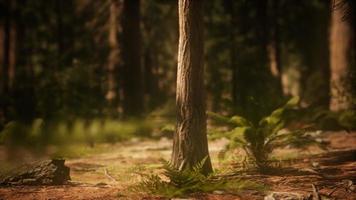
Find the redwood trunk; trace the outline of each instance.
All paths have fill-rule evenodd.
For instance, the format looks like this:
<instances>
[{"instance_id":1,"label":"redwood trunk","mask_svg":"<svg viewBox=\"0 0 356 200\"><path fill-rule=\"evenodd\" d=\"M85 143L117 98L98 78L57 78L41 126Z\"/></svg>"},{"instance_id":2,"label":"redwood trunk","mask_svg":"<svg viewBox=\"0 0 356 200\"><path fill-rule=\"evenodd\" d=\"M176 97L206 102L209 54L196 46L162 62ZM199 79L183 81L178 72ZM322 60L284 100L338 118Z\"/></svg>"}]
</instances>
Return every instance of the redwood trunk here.
<instances>
[{"instance_id":1,"label":"redwood trunk","mask_svg":"<svg viewBox=\"0 0 356 200\"><path fill-rule=\"evenodd\" d=\"M351 23L343 18L344 14L343 10L347 10L346 6L350 6L348 3L344 4L341 3L342 0L336 0L332 1L332 5L333 9L331 22L330 41L330 52L331 78L330 85L331 93L330 106L330 110L334 111L338 111L350 109L354 106L352 102L352 90L351 85L352 77L351 73L352 71L351 60L352 46L353 42L352 42L354 34L353 35Z\"/></svg>"},{"instance_id":2,"label":"redwood trunk","mask_svg":"<svg viewBox=\"0 0 356 200\"><path fill-rule=\"evenodd\" d=\"M203 56L203 31L202 0L179 0L179 43L177 81L176 95L177 115L177 125L173 145L172 163L180 170L189 169L193 167L206 157L202 173L207 174L212 171L211 161L209 157L208 146L206 131L206 115L205 111L206 107L205 98Z\"/></svg>"}]
</instances>

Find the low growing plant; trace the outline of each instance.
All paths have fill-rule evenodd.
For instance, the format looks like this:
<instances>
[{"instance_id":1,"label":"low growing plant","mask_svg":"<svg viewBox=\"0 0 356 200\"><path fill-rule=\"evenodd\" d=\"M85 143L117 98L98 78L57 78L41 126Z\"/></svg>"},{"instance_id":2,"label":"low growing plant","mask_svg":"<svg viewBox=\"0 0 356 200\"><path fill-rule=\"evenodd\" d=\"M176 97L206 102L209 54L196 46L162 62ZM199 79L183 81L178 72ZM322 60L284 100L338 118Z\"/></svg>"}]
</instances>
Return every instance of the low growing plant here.
<instances>
[{"instance_id":1,"label":"low growing plant","mask_svg":"<svg viewBox=\"0 0 356 200\"><path fill-rule=\"evenodd\" d=\"M269 161L271 154L276 148L285 147L289 145L292 146L300 147L314 143L317 143L314 137L305 129L301 129L290 131L285 129L288 122L293 118L293 114L297 107L299 100L300 99L296 97L291 99L283 106L273 111L270 115L263 118L256 124L240 116L236 115L230 118L214 113L208 113L211 118L217 122L224 124L230 127L230 130L220 134L230 140L230 141L227 147L227 151L241 147L242 147L247 155L249 161L260 170L268 169L269 165Z\"/></svg>"},{"instance_id":2,"label":"low growing plant","mask_svg":"<svg viewBox=\"0 0 356 200\"><path fill-rule=\"evenodd\" d=\"M224 191L232 193L240 191L244 189L250 189L263 190L263 186L257 184L251 181L245 180L226 180L222 178L218 178L213 174L208 175L206 176L201 173L204 163L206 159L204 159L191 169L187 169L182 171L177 170L170 162L163 161L163 169L164 171L162 175L164 177L154 174L144 175L143 180L136 185L131 188L135 192L143 192L148 194L161 196L170 198L175 197L179 197L186 196L193 193L202 192Z\"/></svg>"}]
</instances>

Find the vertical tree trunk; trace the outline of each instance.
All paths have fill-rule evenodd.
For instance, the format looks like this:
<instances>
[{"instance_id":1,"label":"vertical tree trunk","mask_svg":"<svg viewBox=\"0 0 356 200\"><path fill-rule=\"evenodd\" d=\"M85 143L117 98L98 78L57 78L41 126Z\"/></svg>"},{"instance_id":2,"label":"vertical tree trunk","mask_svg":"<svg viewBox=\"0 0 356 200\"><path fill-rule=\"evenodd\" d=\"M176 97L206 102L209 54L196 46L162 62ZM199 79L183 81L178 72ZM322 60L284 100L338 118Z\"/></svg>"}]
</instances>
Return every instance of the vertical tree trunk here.
<instances>
[{"instance_id":1,"label":"vertical tree trunk","mask_svg":"<svg viewBox=\"0 0 356 200\"><path fill-rule=\"evenodd\" d=\"M208 145L206 131L206 115L205 111L206 107L205 98L203 57L203 23L202 8L203 0L179 0L179 43L177 81L176 95L177 113L177 125L173 143L172 163L180 170L188 169L194 166L199 162L206 158L203 169L203 173L207 174L211 172L212 168L208 150Z\"/></svg>"},{"instance_id":2,"label":"vertical tree trunk","mask_svg":"<svg viewBox=\"0 0 356 200\"><path fill-rule=\"evenodd\" d=\"M13 13L13 1L7 0L6 2L4 26L4 57L3 61L4 85L4 92L8 94L13 87L14 83L15 75L15 70L16 52L15 54L16 48L16 27L14 23L13 16L12 11Z\"/></svg>"},{"instance_id":3,"label":"vertical tree trunk","mask_svg":"<svg viewBox=\"0 0 356 200\"><path fill-rule=\"evenodd\" d=\"M56 14L57 32L56 36L57 38L57 70L61 68L63 63L62 61L64 53L64 42L63 33L64 35L63 28L63 22L62 18L63 12L63 1L61 0L56 0L55 4L56 6L55 11L56 9Z\"/></svg>"},{"instance_id":4,"label":"vertical tree trunk","mask_svg":"<svg viewBox=\"0 0 356 200\"><path fill-rule=\"evenodd\" d=\"M4 21L4 17L1 16L0 19L0 96L4 95L5 93L4 94L5 85L4 81L6 73L5 74L4 65L4 58L5 36L5 30Z\"/></svg>"},{"instance_id":5,"label":"vertical tree trunk","mask_svg":"<svg viewBox=\"0 0 356 200\"><path fill-rule=\"evenodd\" d=\"M351 71L352 66L351 61L352 47L354 34L352 31L351 23L348 21L343 19L344 11L349 4L348 3L344 4L341 3L342 0L331 0L333 9L331 21L330 42L330 54L331 76L330 87L331 91L330 108L333 111L338 111L350 109L354 106L352 97L353 98L351 85L352 77Z\"/></svg>"},{"instance_id":6,"label":"vertical tree trunk","mask_svg":"<svg viewBox=\"0 0 356 200\"><path fill-rule=\"evenodd\" d=\"M281 69L282 71L281 57L280 53L281 53L280 47L279 22L278 24L279 14L279 0L272 0L268 2L270 2L269 9L270 13L269 14L269 30L270 28L269 35L269 42L267 48L270 66L270 70L272 75L275 79L277 87L277 91L280 95L284 92L282 90Z\"/></svg>"},{"instance_id":7,"label":"vertical tree trunk","mask_svg":"<svg viewBox=\"0 0 356 200\"><path fill-rule=\"evenodd\" d=\"M231 81L232 87L231 95L232 97L232 101L233 105L237 106L239 102L242 103L238 99L239 95L237 94L240 92L238 88L238 67L236 61L237 54L236 49L236 38L235 40L236 34L236 17L234 5L234 0L226 0L225 3L226 3L226 7L229 13L229 18L230 30L229 34L230 44L230 49L229 53L230 59L230 66L232 73Z\"/></svg>"},{"instance_id":8,"label":"vertical tree trunk","mask_svg":"<svg viewBox=\"0 0 356 200\"><path fill-rule=\"evenodd\" d=\"M105 96L108 103L110 111L108 111L114 115L117 114L119 98L117 83L118 81L116 80L118 69L119 61L119 57L120 51L118 41L118 26L119 4L118 0L110 0L110 6L109 29L109 37L108 39L109 43L110 51L108 59L107 72L107 92Z\"/></svg>"},{"instance_id":9,"label":"vertical tree trunk","mask_svg":"<svg viewBox=\"0 0 356 200\"><path fill-rule=\"evenodd\" d=\"M305 27L313 27L312 29L308 29L303 37L303 41L299 41L300 54L302 59L302 66L298 67L300 75L298 83L300 87L299 95L301 98L301 106L305 107L310 106L315 106L327 108L329 107L329 99L330 95L329 82L329 73L330 67L329 60L324 58L329 58L329 36L328 31L330 27L330 3L324 2L319 5L320 6L310 5L303 14L309 20L303 23Z\"/></svg>"},{"instance_id":10,"label":"vertical tree trunk","mask_svg":"<svg viewBox=\"0 0 356 200\"><path fill-rule=\"evenodd\" d=\"M140 0L124 0L123 11L123 21L122 25L123 33L122 47L123 63L123 67L122 71L124 75L123 76L123 111L125 116L137 116L143 112L143 92L141 60L141 41L140 18Z\"/></svg>"},{"instance_id":11,"label":"vertical tree trunk","mask_svg":"<svg viewBox=\"0 0 356 200\"><path fill-rule=\"evenodd\" d=\"M34 78L34 71L32 63L30 59L32 54L32 47L31 43L27 43L31 35L30 26L26 23L26 19L27 15L23 11L30 5L25 1L19 0L15 0L13 7L15 15L14 16L14 26L18 35L14 36L16 40L16 46L14 52L13 52L16 57L16 68L17 72L15 78L15 85L12 93L13 97L14 108L18 119L25 123L31 123L35 117L36 111L35 87Z\"/></svg>"},{"instance_id":12,"label":"vertical tree trunk","mask_svg":"<svg viewBox=\"0 0 356 200\"><path fill-rule=\"evenodd\" d=\"M3 29L2 36L2 57L1 62L2 68L1 67L2 80L1 78L2 95L8 98L2 98L1 107L1 111L0 115L1 120L5 123L10 118L8 115L8 110L11 105L8 100L11 96L14 85L15 77L16 45L16 28L13 17L13 12L14 2L10 0L6 0L4 3L4 9L2 31Z\"/></svg>"},{"instance_id":13,"label":"vertical tree trunk","mask_svg":"<svg viewBox=\"0 0 356 200\"><path fill-rule=\"evenodd\" d=\"M156 56L155 47L150 47L151 45L145 49L144 56L144 70L145 94L148 98L147 97L148 103L148 108L153 108L158 105L158 102L160 102L161 95L159 94L159 90L157 74L157 62Z\"/></svg>"},{"instance_id":14,"label":"vertical tree trunk","mask_svg":"<svg viewBox=\"0 0 356 200\"><path fill-rule=\"evenodd\" d=\"M4 22L4 18L2 15L0 18L0 131L2 130L5 124L6 119L5 118L5 99L5 82L4 82L6 74L4 68L4 41L5 37Z\"/></svg>"}]
</instances>

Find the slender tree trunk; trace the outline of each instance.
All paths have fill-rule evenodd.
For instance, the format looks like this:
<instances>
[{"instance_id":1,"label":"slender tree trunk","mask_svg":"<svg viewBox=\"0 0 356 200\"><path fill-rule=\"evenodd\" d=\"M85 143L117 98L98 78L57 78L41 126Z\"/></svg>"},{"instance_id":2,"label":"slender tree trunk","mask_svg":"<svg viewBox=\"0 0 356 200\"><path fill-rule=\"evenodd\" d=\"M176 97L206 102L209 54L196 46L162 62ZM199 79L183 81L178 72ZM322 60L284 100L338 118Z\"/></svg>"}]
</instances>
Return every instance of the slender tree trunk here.
<instances>
[{"instance_id":1,"label":"slender tree trunk","mask_svg":"<svg viewBox=\"0 0 356 200\"><path fill-rule=\"evenodd\" d=\"M4 65L4 42L5 37L4 22L4 17L1 16L0 19L0 133L3 128L6 122L5 115L5 100L4 100L6 96L5 91L5 83L4 81L6 73L5 74Z\"/></svg>"},{"instance_id":2,"label":"slender tree trunk","mask_svg":"<svg viewBox=\"0 0 356 200\"><path fill-rule=\"evenodd\" d=\"M161 97L159 93L158 79L157 76L157 62L155 50L155 46L151 48L150 46L145 49L144 56L144 72L145 90L145 94L148 98L147 97L148 103L148 108L153 108L158 105L158 101L159 103Z\"/></svg>"},{"instance_id":3,"label":"slender tree trunk","mask_svg":"<svg viewBox=\"0 0 356 200\"><path fill-rule=\"evenodd\" d=\"M4 89L5 93L9 94L14 85L15 77L15 70L16 52L15 54L16 48L16 27L13 18L13 1L9 0L7 0L6 3L5 13L4 32L4 57L3 62L4 62L3 66L4 80Z\"/></svg>"},{"instance_id":4,"label":"slender tree trunk","mask_svg":"<svg viewBox=\"0 0 356 200\"><path fill-rule=\"evenodd\" d=\"M330 3L326 2L317 7L306 9L305 16L309 19L305 26L314 28L306 30L304 40L300 45L300 51L302 58L303 65L299 68L300 77L298 84L300 87L299 95L301 98L301 107L315 106L328 108L330 103L329 102L330 93L329 84L329 78L325 78L330 76L329 72L330 68L329 60L324 58L329 58L329 36L328 31L330 27Z\"/></svg>"},{"instance_id":5,"label":"slender tree trunk","mask_svg":"<svg viewBox=\"0 0 356 200\"><path fill-rule=\"evenodd\" d=\"M341 4L341 0L331 0L333 9L331 21L330 42L330 54L331 76L330 87L331 91L330 108L333 111L338 111L350 109L354 106L352 100L353 102L352 86L351 88L352 80L352 70L351 61L352 47L354 34L352 30L351 23L348 21L343 19L344 14L343 10L347 9L348 4Z\"/></svg>"},{"instance_id":6,"label":"slender tree trunk","mask_svg":"<svg viewBox=\"0 0 356 200\"><path fill-rule=\"evenodd\" d=\"M75 5L74 6L74 1L68 1L66 2L62 0L56 0L55 3L56 22L57 30L56 28L57 48L57 65L58 69L65 67L68 67L72 65L73 57L73 50L74 37L73 25L69 23L75 23L75 18L73 18L74 9Z\"/></svg>"},{"instance_id":7,"label":"slender tree trunk","mask_svg":"<svg viewBox=\"0 0 356 200\"><path fill-rule=\"evenodd\" d=\"M229 34L230 44L229 54L230 58L230 66L232 73L231 82L232 86L231 93L233 105L237 106L239 102L242 103L238 99L239 95L237 94L240 92L238 88L238 67L236 61L237 54L236 49L236 38L235 40L236 34L236 22L237 18L235 13L234 0L227 0L225 1L227 9L229 13L229 17L230 23L229 21L230 26L230 30Z\"/></svg>"},{"instance_id":8,"label":"slender tree trunk","mask_svg":"<svg viewBox=\"0 0 356 200\"><path fill-rule=\"evenodd\" d=\"M118 0L110 0L110 6L109 29L109 36L108 40L109 42L110 51L108 59L107 72L107 88L106 99L109 105L110 112L114 115L117 114L119 103L118 105L119 100L119 96L117 84L117 78L116 80L118 69L119 61L119 57L120 51L118 41L118 33L119 27L118 19L120 6Z\"/></svg>"},{"instance_id":9,"label":"slender tree trunk","mask_svg":"<svg viewBox=\"0 0 356 200\"><path fill-rule=\"evenodd\" d=\"M63 13L63 1L61 0L56 0L56 14L57 32L56 36L57 38L57 70L61 68L61 66L63 63L62 61L64 53L64 42L63 33L64 35L63 28L63 19L62 21Z\"/></svg>"},{"instance_id":10,"label":"slender tree trunk","mask_svg":"<svg viewBox=\"0 0 356 200\"><path fill-rule=\"evenodd\" d=\"M3 26L2 24L3 29L2 36L2 57L1 61L2 67L1 69L2 79L1 85L2 89L2 95L8 98L3 98L1 104L2 110L0 114L1 119L4 123L10 119L8 112L9 107L11 106L8 100L12 95L15 80L15 76L16 46L16 32L17 34L16 28L13 17L14 1L6 0L4 3Z\"/></svg>"},{"instance_id":11,"label":"slender tree trunk","mask_svg":"<svg viewBox=\"0 0 356 200\"><path fill-rule=\"evenodd\" d=\"M141 41L140 18L140 0L124 0L123 11L123 21L122 25L123 33L122 47L123 63L123 67L122 71L124 75L123 76L123 111L125 116L137 116L143 112L143 90L142 77L141 54Z\"/></svg>"},{"instance_id":12,"label":"slender tree trunk","mask_svg":"<svg viewBox=\"0 0 356 200\"><path fill-rule=\"evenodd\" d=\"M203 0L179 0L179 40L178 63L176 97L177 111L177 125L173 143L172 162L180 171L194 166L205 158L206 158L203 169L203 173L207 174L211 172L212 168L208 150L208 145L206 131L206 110L204 81L203 52L203 21L202 8Z\"/></svg>"},{"instance_id":13,"label":"slender tree trunk","mask_svg":"<svg viewBox=\"0 0 356 200\"><path fill-rule=\"evenodd\" d=\"M269 16L269 25L270 23L269 30L270 28L269 37L269 42L267 48L270 66L270 70L272 75L275 79L277 87L277 91L281 96L283 92L282 87L281 73L282 69L280 44L279 22L278 24L279 14L279 0L270 0L269 11L270 11Z\"/></svg>"},{"instance_id":14,"label":"slender tree trunk","mask_svg":"<svg viewBox=\"0 0 356 200\"><path fill-rule=\"evenodd\" d=\"M5 33L4 18L2 17L0 17L0 96L4 95L5 88L5 83L4 81L6 73L5 74L4 63L4 57L5 37Z\"/></svg>"}]
</instances>

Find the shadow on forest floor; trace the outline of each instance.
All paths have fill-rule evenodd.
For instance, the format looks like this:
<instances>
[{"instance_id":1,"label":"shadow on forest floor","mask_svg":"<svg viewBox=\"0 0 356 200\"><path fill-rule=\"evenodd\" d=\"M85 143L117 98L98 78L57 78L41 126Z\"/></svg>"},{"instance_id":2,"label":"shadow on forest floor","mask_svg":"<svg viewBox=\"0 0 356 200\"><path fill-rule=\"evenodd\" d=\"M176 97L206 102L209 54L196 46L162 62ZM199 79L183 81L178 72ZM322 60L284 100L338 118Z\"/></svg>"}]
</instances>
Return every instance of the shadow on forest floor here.
<instances>
[{"instance_id":1,"label":"shadow on forest floor","mask_svg":"<svg viewBox=\"0 0 356 200\"><path fill-rule=\"evenodd\" d=\"M0 188L0 199L65 199L163 199L139 194L128 196L127 187L141 180L141 174L154 173L161 173L160 159L169 159L171 152L171 139L162 139L158 141L146 140L137 140L105 146L105 150L76 158L67 158L67 164L71 169L72 184L57 186L21 186ZM332 132L324 134L326 139L330 141L330 151L323 151L315 149L306 149L301 151L293 149L282 149L275 152L275 157L281 157L292 154L297 154L295 158L280 162L282 167L263 175L252 171L241 171L225 175L225 179L248 179L265 186L268 191L260 192L247 190L235 195L218 191L211 194L193 194L190 199L205 199L210 200L221 199L225 200L240 199L262 199L266 195L272 192L280 192L297 194L307 196L313 193L312 185L318 188L319 193L332 199L356 199L355 190L350 187L350 180L353 185L356 181L356 132L349 134ZM219 141L214 141L210 143L211 156L216 169L227 169L233 166L232 161L222 161L218 159L218 155L226 143Z\"/></svg>"}]
</instances>

